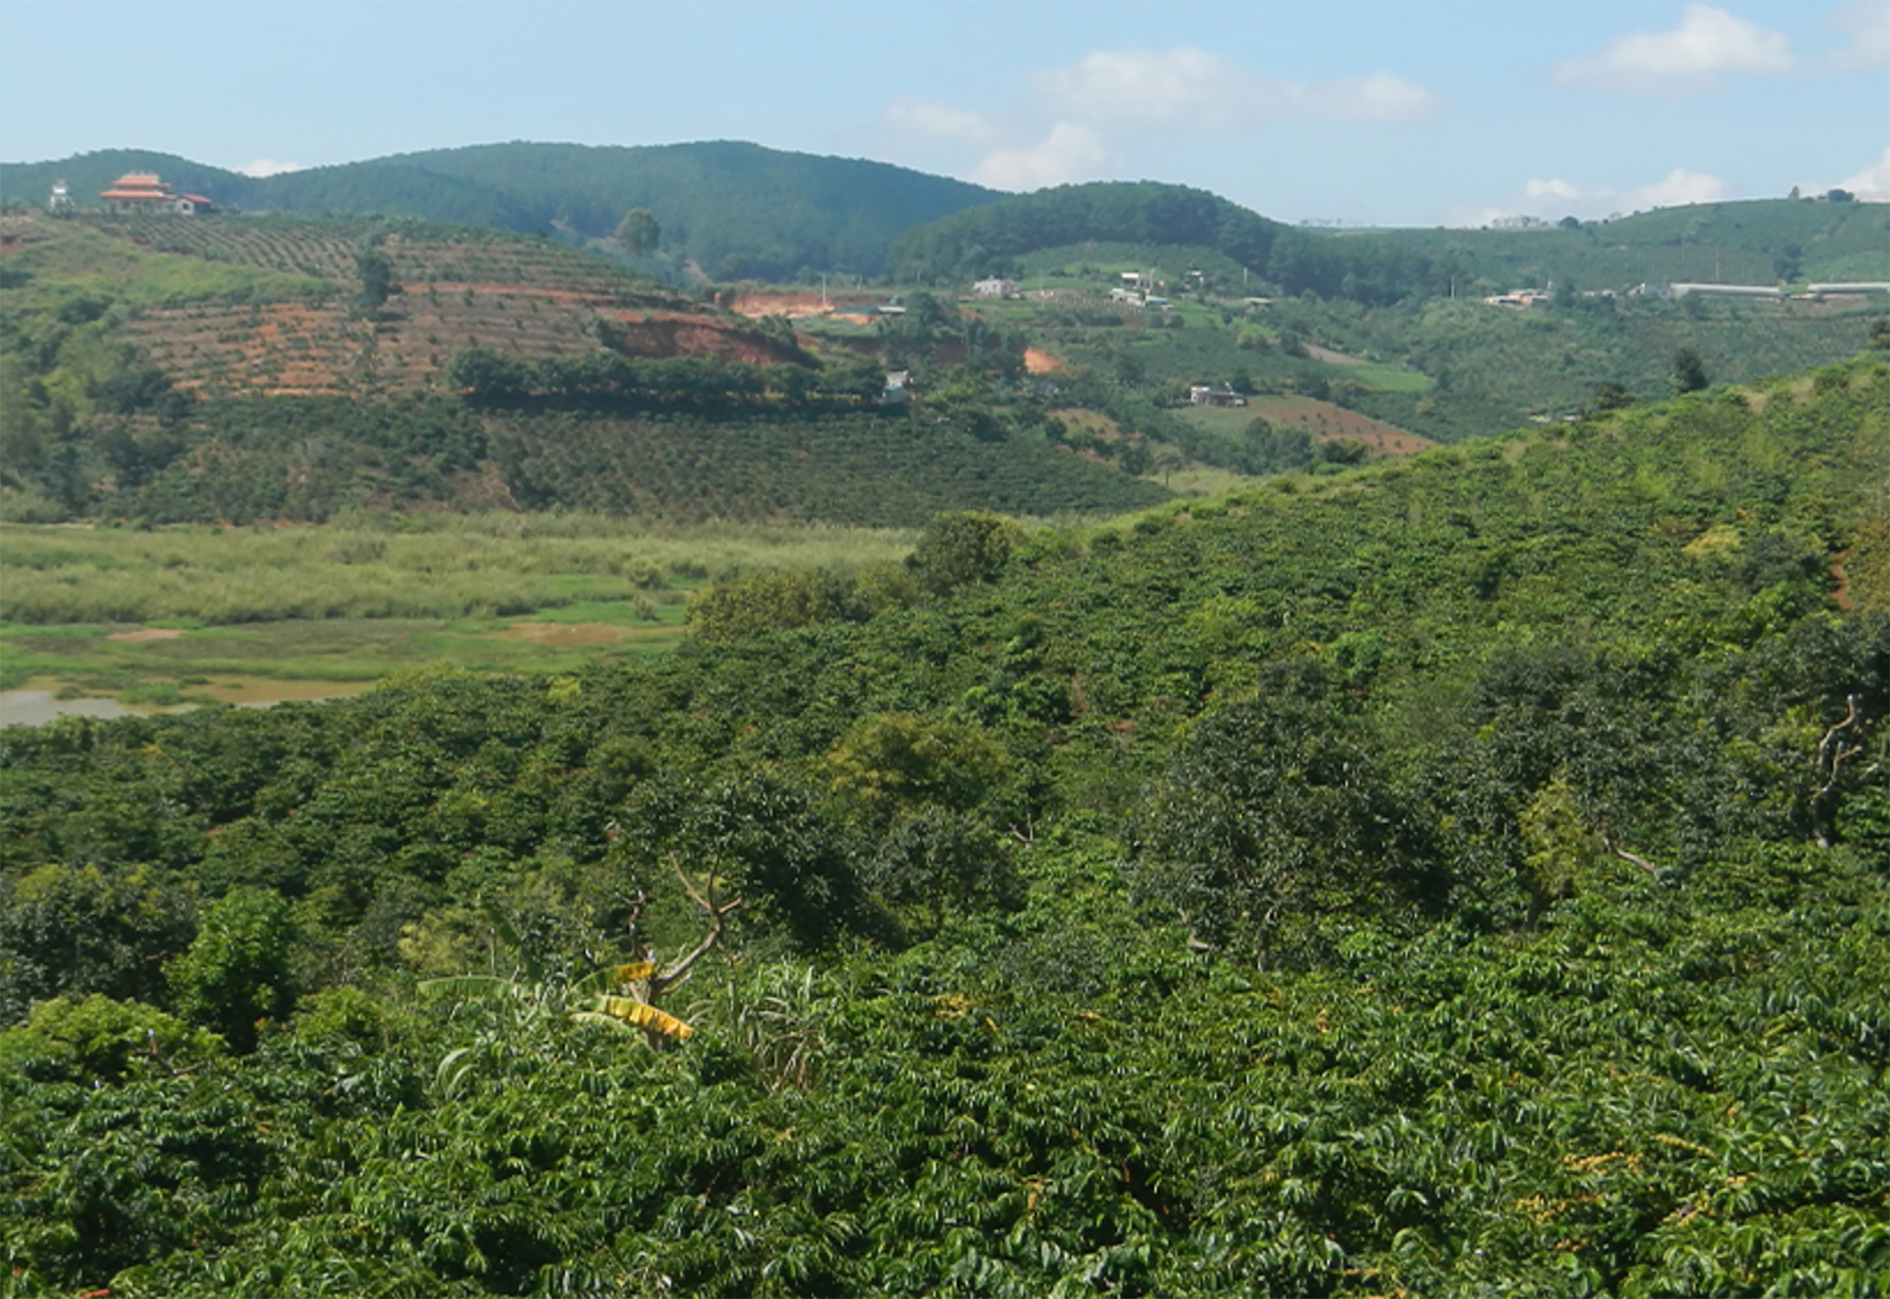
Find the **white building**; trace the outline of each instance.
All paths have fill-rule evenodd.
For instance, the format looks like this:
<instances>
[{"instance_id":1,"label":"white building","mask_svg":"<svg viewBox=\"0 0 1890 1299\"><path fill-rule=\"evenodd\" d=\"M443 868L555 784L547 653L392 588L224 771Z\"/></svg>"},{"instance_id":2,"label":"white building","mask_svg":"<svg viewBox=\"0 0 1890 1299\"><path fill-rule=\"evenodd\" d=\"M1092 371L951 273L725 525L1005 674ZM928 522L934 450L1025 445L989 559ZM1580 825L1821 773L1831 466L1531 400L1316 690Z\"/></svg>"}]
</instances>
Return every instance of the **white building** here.
<instances>
[{"instance_id":1,"label":"white building","mask_svg":"<svg viewBox=\"0 0 1890 1299\"><path fill-rule=\"evenodd\" d=\"M1776 286L1693 283L1675 283L1670 286L1672 296L1681 297L1692 295L1755 298L1780 298L1784 292Z\"/></svg>"},{"instance_id":2,"label":"white building","mask_svg":"<svg viewBox=\"0 0 1890 1299\"><path fill-rule=\"evenodd\" d=\"M191 215L213 211L216 205L208 198L200 195L178 194L153 173L128 173L99 195L110 212L123 215L162 213Z\"/></svg>"}]
</instances>

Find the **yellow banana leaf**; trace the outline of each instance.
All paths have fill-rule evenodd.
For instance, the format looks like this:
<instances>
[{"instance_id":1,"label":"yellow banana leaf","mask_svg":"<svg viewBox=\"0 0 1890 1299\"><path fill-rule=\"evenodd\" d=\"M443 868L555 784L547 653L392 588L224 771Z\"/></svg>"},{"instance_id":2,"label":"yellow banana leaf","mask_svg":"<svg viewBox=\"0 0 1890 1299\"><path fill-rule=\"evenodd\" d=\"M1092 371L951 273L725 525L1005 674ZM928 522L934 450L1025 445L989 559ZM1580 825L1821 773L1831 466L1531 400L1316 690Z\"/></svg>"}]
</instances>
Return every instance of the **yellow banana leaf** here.
<instances>
[{"instance_id":1,"label":"yellow banana leaf","mask_svg":"<svg viewBox=\"0 0 1890 1299\"><path fill-rule=\"evenodd\" d=\"M581 993L593 993L612 988L640 979L649 978L657 974L659 968L655 962L642 961L599 969L572 984L574 991Z\"/></svg>"},{"instance_id":2,"label":"yellow banana leaf","mask_svg":"<svg viewBox=\"0 0 1890 1299\"><path fill-rule=\"evenodd\" d=\"M680 1040L689 1038L694 1032L692 1027L667 1013L633 998L599 995L594 1004L597 1012Z\"/></svg>"}]
</instances>

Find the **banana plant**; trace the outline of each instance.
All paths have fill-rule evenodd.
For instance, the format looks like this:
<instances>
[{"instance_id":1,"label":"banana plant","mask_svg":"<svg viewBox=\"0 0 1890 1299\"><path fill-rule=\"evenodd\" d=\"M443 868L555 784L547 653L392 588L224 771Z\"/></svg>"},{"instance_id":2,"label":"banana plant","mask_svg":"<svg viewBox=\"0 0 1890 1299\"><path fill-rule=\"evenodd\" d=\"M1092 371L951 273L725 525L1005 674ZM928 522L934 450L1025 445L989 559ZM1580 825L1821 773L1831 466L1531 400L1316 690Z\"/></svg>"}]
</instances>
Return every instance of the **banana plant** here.
<instances>
[{"instance_id":1,"label":"banana plant","mask_svg":"<svg viewBox=\"0 0 1890 1299\"><path fill-rule=\"evenodd\" d=\"M425 980L417 988L426 999L500 1000L531 1014L563 1015L577 1022L603 1025L623 1031L642 1030L653 1047L690 1038L695 1029L657 1006L660 998L686 982L696 964L722 940L728 917L743 906L743 898L718 900L713 876L700 890L692 883L675 858L670 862L685 892L706 914L709 927L693 949L666 968L654 958L609 966L568 982L550 979L503 916L488 907L487 913L498 937L522 954L520 975L464 975ZM474 1047L451 1052L440 1068L459 1067ZM628 988L641 995L621 995Z\"/></svg>"}]
</instances>

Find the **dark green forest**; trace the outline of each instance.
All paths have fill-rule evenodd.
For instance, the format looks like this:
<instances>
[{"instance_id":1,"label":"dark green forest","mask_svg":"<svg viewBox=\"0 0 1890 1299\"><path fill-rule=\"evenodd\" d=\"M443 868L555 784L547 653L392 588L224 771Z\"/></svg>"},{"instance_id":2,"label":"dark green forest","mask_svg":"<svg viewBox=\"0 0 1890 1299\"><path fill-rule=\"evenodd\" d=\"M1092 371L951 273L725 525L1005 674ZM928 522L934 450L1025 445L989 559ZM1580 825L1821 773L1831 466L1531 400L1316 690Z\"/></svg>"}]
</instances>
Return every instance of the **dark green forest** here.
<instances>
[{"instance_id":1,"label":"dark green forest","mask_svg":"<svg viewBox=\"0 0 1890 1299\"><path fill-rule=\"evenodd\" d=\"M692 644L671 659L542 679L421 672L345 702L0 730L0 1239L10 1294L1196 1294L1883 1295L1890 1292L1890 898L1890 367L1881 351L1790 379L1688 395L1352 471L1291 477L1098 527L1032 530L991 514L938 515L901 573L738 582L697 598ZM865 598L897 575L902 600Z\"/></svg>"}]
</instances>

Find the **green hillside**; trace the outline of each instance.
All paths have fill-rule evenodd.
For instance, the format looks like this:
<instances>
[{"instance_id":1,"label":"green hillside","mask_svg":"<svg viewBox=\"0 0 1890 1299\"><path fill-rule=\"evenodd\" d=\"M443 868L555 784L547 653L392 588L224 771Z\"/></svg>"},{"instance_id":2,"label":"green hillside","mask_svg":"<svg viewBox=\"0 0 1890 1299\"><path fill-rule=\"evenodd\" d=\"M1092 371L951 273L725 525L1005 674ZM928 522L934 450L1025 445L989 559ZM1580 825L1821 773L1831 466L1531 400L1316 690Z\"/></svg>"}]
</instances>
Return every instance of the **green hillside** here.
<instances>
[{"instance_id":1,"label":"green hillside","mask_svg":"<svg viewBox=\"0 0 1890 1299\"><path fill-rule=\"evenodd\" d=\"M1623 290L1635 284L1683 282L1763 284L1861 281L1890 282L1890 205L1777 199L1694 205L1660 210L1606 221L1534 230L1389 230L1336 235L1343 241L1385 242L1453 262L1463 279L1462 292L1479 285L1492 291L1567 282L1583 288Z\"/></svg>"},{"instance_id":2,"label":"green hillside","mask_svg":"<svg viewBox=\"0 0 1890 1299\"><path fill-rule=\"evenodd\" d=\"M61 161L0 166L0 198L42 205L54 179L66 179L82 203L128 170L154 170L179 188L200 191L229 208L313 214L380 213L530 233L560 229L575 237L607 237L631 207L653 211L664 231L660 250L678 266L689 260L713 277L790 277L803 267L873 275L884 270L888 245L907 229L999 196L981 187L879 163L783 152L741 142L723 141L664 146L604 147L519 142L413 153L256 179L151 152L104 151Z\"/></svg>"},{"instance_id":3,"label":"green hillside","mask_svg":"<svg viewBox=\"0 0 1890 1299\"><path fill-rule=\"evenodd\" d=\"M1737 302L1703 298L1587 297L1569 291L1528 311L1489 306L1476 298L1415 297L1384 305L1312 296L1255 300L1246 293L1241 268L1212 250L1195 245L1098 243L1057 246L1019 257L1021 301L973 300L965 307L1017 331L1072 370L1056 382L1078 404L1115 411L1132 425L1172 441L1171 415L1196 383L1232 383L1250 398L1301 398L1344 409L1327 413L1337 422L1349 411L1442 443L1501 433L1537 419L1560 419L1588 409L1605 389L1620 399L1650 400L1670 393L1675 357L1684 350L1698 355L1711 382L1745 383L1773 374L1828 363L1855 354L1885 315L1885 302L1866 298ZM1122 271L1153 273L1169 303L1160 310L1110 301Z\"/></svg>"},{"instance_id":4,"label":"green hillside","mask_svg":"<svg viewBox=\"0 0 1890 1299\"><path fill-rule=\"evenodd\" d=\"M996 508L1028 516L1120 511L1167 498L1165 490L1059 446L1041 406L967 368L905 409L879 409L887 365L846 345L814 355L782 323L761 324L694 301L614 263L535 237L409 220L238 215L202 219L0 216L9 246L0 301L0 513L19 522L101 517L163 522L323 521L348 508L583 509L680 521L717 519L917 525L939 509ZM496 372L521 374L523 387L496 393ZM915 334L906 351L930 359L931 336Z\"/></svg>"},{"instance_id":5,"label":"green hillside","mask_svg":"<svg viewBox=\"0 0 1890 1299\"><path fill-rule=\"evenodd\" d=\"M26 1293L619 1293L1021 1296L1081 1288L1126 1294L1859 1294L1885 1289L1890 1135L1890 888L1890 366L1881 352L1744 391L1715 391L1329 477L1297 477L1103 527L1029 532L988 514L935 519L903 570L911 600L808 618L819 577L730 583L691 607L698 643L670 660L538 678L419 674L345 703L0 731L0 1189L12 1286Z\"/></svg>"}]
</instances>

